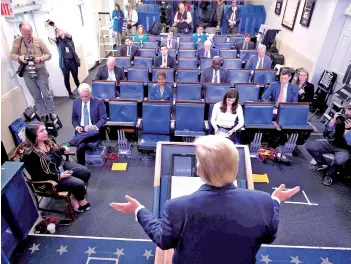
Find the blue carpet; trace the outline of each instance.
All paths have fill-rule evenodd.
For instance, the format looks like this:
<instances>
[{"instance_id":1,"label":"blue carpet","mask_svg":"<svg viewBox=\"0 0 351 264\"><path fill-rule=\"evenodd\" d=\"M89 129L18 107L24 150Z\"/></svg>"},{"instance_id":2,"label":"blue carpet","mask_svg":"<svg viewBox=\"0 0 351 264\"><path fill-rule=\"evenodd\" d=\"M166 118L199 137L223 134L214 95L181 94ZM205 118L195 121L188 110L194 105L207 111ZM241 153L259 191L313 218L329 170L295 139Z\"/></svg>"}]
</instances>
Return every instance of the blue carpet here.
<instances>
[{"instance_id":1,"label":"blue carpet","mask_svg":"<svg viewBox=\"0 0 351 264\"><path fill-rule=\"evenodd\" d=\"M154 263L156 246L151 241L145 240L89 238L85 238L42 236L31 236L22 244L22 251L18 250L12 259L11 263L22 263L35 264L39 263L52 264L95 264L99 263L103 264L107 263L120 264L143 264ZM257 254L257 263L293 263L316 264L351 264L351 249L314 248L271 246L263 246ZM235 263L235 256L233 256L233 263Z\"/></svg>"}]
</instances>

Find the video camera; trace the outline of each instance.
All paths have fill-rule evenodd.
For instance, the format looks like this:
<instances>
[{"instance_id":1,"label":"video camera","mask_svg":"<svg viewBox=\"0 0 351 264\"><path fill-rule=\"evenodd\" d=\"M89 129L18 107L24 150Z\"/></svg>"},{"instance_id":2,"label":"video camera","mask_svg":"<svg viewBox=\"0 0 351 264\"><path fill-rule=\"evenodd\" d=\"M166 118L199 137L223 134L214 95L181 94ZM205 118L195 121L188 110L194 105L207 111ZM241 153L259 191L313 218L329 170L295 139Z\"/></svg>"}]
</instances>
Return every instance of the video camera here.
<instances>
[{"instance_id":1,"label":"video camera","mask_svg":"<svg viewBox=\"0 0 351 264\"><path fill-rule=\"evenodd\" d=\"M48 25L54 27L55 25L55 24L52 20L48 19L49 20L45 21Z\"/></svg>"},{"instance_id":2,"label":"video camera","mask_svg":"<svg viewBox=\"0 0 351 264\"><path fill-rule=\"evenodd\" d=\"M168 3L168 2L163 1L161 4L160 8L160 12L161 16L160 15L161 20L161 24L171 25L171 7Z\"/></svg>"},{"instance_id":3,"label":"video camera","mask_svg":"<svg viewBox=\"0 0 351 264\"><path fill-rule=\"evenodd\" d=\"M32 78L33 78L37 77L36 68L35 70L34 61L34 57L31 55L27 56L26 55L25 60L28 62L26 63L21 62L23 61L19 61L20 64L18 69L17 72L20 77L24 77L23 76L25 70L25 67L28 66L28 70Z\"/></svg>"}]
</instances>

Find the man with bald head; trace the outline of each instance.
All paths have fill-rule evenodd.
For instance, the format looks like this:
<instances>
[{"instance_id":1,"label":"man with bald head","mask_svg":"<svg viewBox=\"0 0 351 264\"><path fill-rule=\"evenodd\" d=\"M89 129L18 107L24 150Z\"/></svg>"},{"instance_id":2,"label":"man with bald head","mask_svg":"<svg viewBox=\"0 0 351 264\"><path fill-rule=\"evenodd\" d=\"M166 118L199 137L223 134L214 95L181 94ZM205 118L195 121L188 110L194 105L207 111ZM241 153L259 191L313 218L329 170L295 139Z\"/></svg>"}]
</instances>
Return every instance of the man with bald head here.
<instances>
[{"instance_id":1,"label":"man with bald head","mask_svg":"<svg viewBox=\"0 0 351 264\"><path fill-rule=\"evenodd\" d=\"M182 3L179 4L179 9L176 13L174 18L174 22L173 27L177 27L178 29L178 33L191 33L192 25L192 16L190 12L189 12L185 9L185 5Z\"/></svg>"},{"instance_id":2,"label":"man with bald head","mask_svg":"<svg viewBox=\"0 0 351 264\"><path fill-rule=\"evenodd\" d=\"M221 68L222 61L220 57L219 56L215 56L212 61L212 66L204 69L201 75L201 82L204 86L205 83L229 83L229 74L228 70L222 67Z\"/></svg>"},{"instance_id":3,"label":"man with bald head","mask_svg":"<svg viewBox=\"0 0 351 264\"><path fill-rule=\"evenodd\" d=\"M51 54L42 40L33 36L32 32L33 32L31 25L27 22L20 22L19 28L22 36L17 38L13 42L12 49L10 55L11 59L17 61L22 64L26 64L23 77L27 87L34 100L35 105L42 118L43 122L46 122L48 115L54 121L57 117L54 111L54 106L53 97L49 87L49 79L48 81L49 74L45 66L45 61L50 60L51 58ZM31 72L28 66L28 59L32 57L35 69L35 74Z\"/></svg>"},{"instance_id":4,"label":"man with bald head","mask_svg":"<svg viewBox=\"0 0 351 264\"><path fill-rule=\"evenodd\" d=\"M199 49L198 48L197 55L197 59L200 63L200 60L202 57L207 58L213 58L214 56L218 56L219 54L218 50L212 48L212 41L208 40L207 39L204 43L204 47Z\"/></svg>"}]
</instances>

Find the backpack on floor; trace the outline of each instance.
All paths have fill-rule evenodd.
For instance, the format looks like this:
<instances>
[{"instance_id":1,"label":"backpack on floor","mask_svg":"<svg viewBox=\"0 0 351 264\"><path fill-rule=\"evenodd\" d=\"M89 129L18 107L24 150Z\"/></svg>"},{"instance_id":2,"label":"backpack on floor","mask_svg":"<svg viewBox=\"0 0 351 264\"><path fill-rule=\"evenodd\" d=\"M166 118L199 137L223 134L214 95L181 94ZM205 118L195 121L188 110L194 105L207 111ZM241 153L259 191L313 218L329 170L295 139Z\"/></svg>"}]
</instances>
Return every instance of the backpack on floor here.
<instances>
[{"instance_id":1,"label":"backpack on floor","mask_svg":"<svg viewBox=\"0 0 351 264\"><path fill-rule=\"evenodd\" d=\"M152 35L160 35L162 28L162 26L160 22L155 21L155 23L154 21L148 33Z\"/></svg>"},{"instance_id":2,"label":"backpack on floor","mask_svg":"<svg viewBox=\"0 0 351 264\"><path fill-rule=\"evenodd\" d=\"M260 160L266 162L264 161L269 160L276 161L277 155L277 151L275 149L268 147L261 147L258 151L258 155Z\"/></svg>"}]
</instances>

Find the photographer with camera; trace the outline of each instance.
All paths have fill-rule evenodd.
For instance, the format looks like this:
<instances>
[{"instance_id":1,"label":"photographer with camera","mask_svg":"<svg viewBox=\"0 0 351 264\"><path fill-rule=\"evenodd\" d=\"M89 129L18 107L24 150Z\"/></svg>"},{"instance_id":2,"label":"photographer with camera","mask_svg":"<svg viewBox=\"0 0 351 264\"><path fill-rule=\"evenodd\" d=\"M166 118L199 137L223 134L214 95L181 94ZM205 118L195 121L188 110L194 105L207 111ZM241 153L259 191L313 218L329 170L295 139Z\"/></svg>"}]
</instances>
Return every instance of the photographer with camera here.
<instances>
[{"instance_id":1,"label":"photographer with camera","mask_svg":"<svg viewBox=\"0 0 351 264\"><path fill-rule=\"evenodd\" d=\"M136 33L136 25L138 22L138 16L137 11L133 9L129 3L128 2L125 6L126 9L124 15L125 19L123 20L125 24L125 30L128 36L133 35Z\"/></svg>"},{"instance_id":2,"label":"photographer with camera","mask_svg":"<svg viewBox=\"0 0 351 264\"><path fill-rule=\"evenodd\" d=\"M326 139L318 139L311 141L306 144L306 149L314 159L317 163L309 168L312 171L320 171L329 168L323 154L334 154L334 160L326 174L323 180L323 184L327 186L331 185L338 169L343 167L349 158L350 156L349 150L351 149L351 103L345 108L345 114L336 113L329 123L326 124L325 129L323 134Z\"/></svg>"},{"instance_id":3,"label":"photographer with camera","mask_svg":"<svg viewBox=\"0 0 351 264\"><path fill-rule=\"evenodd\" d=\"M13 42L12 48L10 56L12 60L18 61L20 65L18 71L19 76L24 78L27 87L34 100L35 105L43 120L45 121L47 116L50 115L50 117L53 121L58 118L54 112L54 106L53 97L49 88L49 74L45 66L45 61L50 60L51 58L51 54L47 47L41 39L32 36L32 26L27 22L20 22L19 28L22 36L15 39Z\"/></svg>"}]
</instances>

